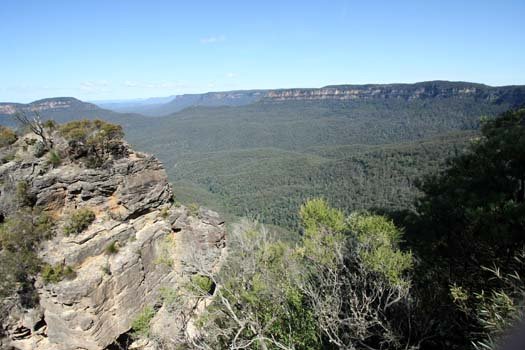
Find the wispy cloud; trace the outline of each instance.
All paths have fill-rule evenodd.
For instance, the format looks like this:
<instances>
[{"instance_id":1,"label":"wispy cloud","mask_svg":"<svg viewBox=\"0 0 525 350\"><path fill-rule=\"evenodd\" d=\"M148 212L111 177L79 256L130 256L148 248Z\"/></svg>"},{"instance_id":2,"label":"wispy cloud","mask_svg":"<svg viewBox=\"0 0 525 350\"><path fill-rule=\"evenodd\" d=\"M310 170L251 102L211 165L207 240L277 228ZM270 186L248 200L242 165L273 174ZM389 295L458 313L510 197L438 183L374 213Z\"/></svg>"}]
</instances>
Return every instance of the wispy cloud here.
<instances>
[{"instance_id":1,"label":"wispy cloud","mask_svg":"<svg viewBox=\"0 0 525 350\"><path fill-rule=\"evenodd\" d=\"M234 78L238 77L239 74L237 73L232 72L228 72L227 74L226 72L226 77L231 79Z\"/></svg>"},{"instance_id":2,"label":"wispy cloud","mask_svg":"<svg viewBox=\"0 0 525 350\"><path fill-rule=\"evenodd\" d=\"M130 81L128 80L124 82L124 86L129 87L135 87L139 86L139 83L138 83L134 81Z\"/></svg>"},{"instance_id":3,"label":"wispy cloud","mask_svg":"<svg viewBox=\"0 0 525 350\"><path fill-rule=\"evenodd\" d=\"M138 81L126 80L123 85L130 88L155 89L181 89L189 87L186 83L180 82L171 82L167 81L161 82L146 82Z\"/></svg>"},{"instance_id":4,"label":"wispy cloud","mask_svg":"<svg viewBox=\"0 0 525 350\"><path fill-rule=\"evenodd\" d=\"M213 36L201 38L200 41L201 44L213 44L221 42L224 42L226 39L227 38L223 35L219 35L221 36Z\"/></svg>"},{"instance_id":5,"label":"wispy cloud","mask_svg":"<svg viewBox=\"0 0 525 350\"><path fill-rule=\"evenodd\" d=\"M95 81L85 81L80 83L79 87L81 91L88 93L93 93L106 92L110 90L109 88L110 84L107 80L99 80Z\"/></svg>"}]
</instances>

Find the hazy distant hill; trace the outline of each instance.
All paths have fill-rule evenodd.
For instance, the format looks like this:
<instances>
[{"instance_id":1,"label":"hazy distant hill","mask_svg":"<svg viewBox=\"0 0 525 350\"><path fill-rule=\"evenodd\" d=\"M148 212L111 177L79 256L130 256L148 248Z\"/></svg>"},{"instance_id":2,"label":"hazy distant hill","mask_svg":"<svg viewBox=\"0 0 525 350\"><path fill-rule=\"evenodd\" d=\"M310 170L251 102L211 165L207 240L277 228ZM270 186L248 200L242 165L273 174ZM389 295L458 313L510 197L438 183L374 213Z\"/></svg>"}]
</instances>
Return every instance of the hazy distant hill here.
<instances>
[{"instance_id":1,"label":"hazy distant hill","mask_svg":"<svg viewBox=\"0 0 525 350\"><path fill-rule=\"evenodd\" d=\"M110 100L106 100L90 101L94 104L101 108L110 110L121 113L140 113L148 110L162 105L172 101L175 97L175 95L164 97L158 97L139 99Z\"/></svg>"},{"instance_id":2,"label":"hazy distant hill","mask_svg":"<svg viewBox=\"0 0 525 350\"><path fill-rule=\"evenodd\" d=\"M47 99L27 104L0 104L0 123L16 111L36 109L45 117L62 121L81 118L101 118L124 125L128 140L138 149L153 153L163 161L179 199L186 202L197 201L224 212L240 215L259 215L261 220L283 225L293 225L299 204L310 196L321 196L347 210L378 207L393 209L408 206L417 194L413 181L429 171L434 171L449 156L459 152L478 129L481 116L494 116L508 109L525 104L525 86L492 87L470 83L437 81L413 84L351 85L328 86L318 89L282 89L184 95L162 105L165 111L182 109L165 117L146 117L136 114L121 114L70 98Z\"/></svg>"},{"instance_id":3,"label":"hazy distant hill","mask_svg":"<svg viewBox=\"0 0 525 350\"><path fill-rule=\"evenodd\" d=\"M211 92L202 94L188 94L173 96L168 101L151 103L135 103L131 102L111 103L98 103L99 106L119 112L128 112L139 113L148 116L163 116L171 114L193 106L238 106L250 104L259 100L265 96L266 91L260 90L247 90L245 91Z\"/></svg>"},{"instance_id":4,"label":"hazy distant hill","mask_svg":"<svg viewBox=\"0 0 525 350\"><path fill-rule=\"evenodd\" d=\"M144 117L136 114L123 114L103 109L92 103L84 102L72 97L57 97L44 99L32 102L28 104L12 103L0 103L0 124L14 126L16 123L14 119L15 114L20 112L24 113L30 117L36 112L44 119L53 119L60 123L77 119L103 119L129 127L131 123L140 124Z\"/></svg>"}]
</instances>

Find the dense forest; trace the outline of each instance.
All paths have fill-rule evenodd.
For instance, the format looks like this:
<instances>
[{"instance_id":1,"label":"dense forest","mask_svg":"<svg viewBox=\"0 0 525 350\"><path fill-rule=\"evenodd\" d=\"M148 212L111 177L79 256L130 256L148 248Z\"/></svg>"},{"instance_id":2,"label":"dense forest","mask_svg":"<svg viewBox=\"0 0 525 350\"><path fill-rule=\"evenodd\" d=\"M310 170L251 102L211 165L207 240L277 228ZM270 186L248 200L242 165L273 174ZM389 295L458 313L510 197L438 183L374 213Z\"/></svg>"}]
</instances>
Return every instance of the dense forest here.
<instances>
[{"instance_id":1,"label":"dense forest","mask_svg":"<svg viewBox=\"0 0 525 350\"><path fill-rule=\"evenodd\" d=\"M348 213L355 209L366 208L371 209L378 208L395 210L413 207L413 201L419 192L415 183L418 178L433 171L437 171L447 158L462 152L475 133L463 132L412 143L376 146L363 145L353 146L339 146L311 148L302 153L269 148L237 151L205 153L200 155L197 161L192 154L179 157L172 179L175 188L184 189L177 192L180 201L194 201L226 209L240 216L255 218L261 221L291 228L297 228L297 213L301 204L308 198L322 197L328 199L330 203Z\"/></svg>"},{"instance_id":2,"label":"dense forest","mask_svg":"<svg viewBox=\"0 0 525 350\"><path fill-rule=\"evenodd\" d=\"M227 216L247 216L257 218L261 221L291 228L297 227L297 210L307 198L324 197L331 204L348 212L361 208L373 209L379 207L394 210L408 208L419 193L415 185L417 179L427 173L437 170L449 157L461 152L470 139L476 136L482 116L492 117L512 106L509 101L497 102L489 99L430 97L410 100L395 98L374 98L369 100L261 101L246 106L192 107L166 117L150 119L139 127L125 127L128 140L137 148L156 155L163 161L179 201L186 203L197 202L215 209ZM451 83L454 88L465 88L457 83Z\"/></svg>"},{"instance_id":3,"label":"dense forest","mask_svg":"<svg viewBox=\"0 0 525 350\"><path fill-rule=\"evenodd\" d=\"M298 207L296 224L285 220L295 233L292 239L253 221L242 221L232 226L228 238L229 251L219 271L203 268L205 256L196 255L186 263L193 275L188 281L160 291L160 305L166 305L173 320L192 319L195 331L173 334L170 341L162 340L161 348L227 349L478 349L497 349L523 317L525 292L522 275L525 270L525 109L507 111L496 118L482 121L479 136L467 141L463 134L391 148L362 146L348 161L366 171L367 164L379 163L389 174L378 174L377 182L405 174L391 163L413 169L415 162L429 160L446 143L458 146L446 164L429 164L426 176L416 170L418 197L398 202L395 207L376 207L374 211L365 210L368 203L333 206L323 199L308 199ZM37 254L40 244L49 238L54 219L34 205L22 180L11 191L15 210L0 226L0 270L4 276L0 290L3 296L20 293L28 304L34 303L33 277L40 274L47 284L74 277L74 268L41 264ZM104 168L109 154L121 152L122 128L100 121L75 121L61 126L49 121L34 130L41 133L42 152L51 167L60 165L61 159L54 150L52 134L65 138L70 156L80 156L88 168ZM329 167L330 157L339 162L339 151L346 155L348 151L337 147L327 154L325 148L313 149L319 158L307 161L313 166L326 164L316 181L322 185L321 176L343 177L337 171L345 167ZM157 309L148 308L136 317L128 339L144 339L160 342L149 327ZM68 234L78 234L92 223L96 215L90 211L77 211L62 228ZM9 164L9 145L17 140L17 134L4 126L0 131L3 161ZM187 304L204 300L207 307L196 314L188 313ZM108 254L117 254L119 247L113 244L105 248ZM192 215L199 216L199 208L190 208ZM349 187L341 187L340 192L347 192ZM367 171L363 177L375 176Z\"/></svg>"}]
</instances>

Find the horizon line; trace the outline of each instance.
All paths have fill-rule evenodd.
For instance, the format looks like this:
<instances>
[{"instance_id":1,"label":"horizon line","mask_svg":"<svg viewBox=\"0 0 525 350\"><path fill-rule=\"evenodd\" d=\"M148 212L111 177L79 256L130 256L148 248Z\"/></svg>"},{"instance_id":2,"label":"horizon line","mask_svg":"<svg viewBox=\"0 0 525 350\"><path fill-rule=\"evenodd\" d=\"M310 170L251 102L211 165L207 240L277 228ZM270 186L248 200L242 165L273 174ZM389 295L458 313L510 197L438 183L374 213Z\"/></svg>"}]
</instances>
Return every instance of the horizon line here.
<instances>
[{"instance_id":1,"label":"horizon line","mask_svg":"<svg viewBox=\"0 0 525 350\"><path fill-rule=\"evenodd\" d=\"M27 102L11 101L0 101L0 104L30 104L49 99L71 98L83 102L91 103L95 104L100 103L117 103L137 101L146 101L152 99L157 99L176 98L177 96L192 95L201 95L218 93L241 92L257 92L291 90L312 90L328 88L333 88L343 86L347 87L352 86L358 87L369 86L380 86L403 85L414 85L426 83L452 83L461 84L459 83L478 85L493 88L498 88L520 86L525 86L525 83L521 84L495 85L491 85L484 83L462 80L447 80L438 79L434 80L426 80L411 82L368 83L340 83L324 85L319 87L302 87L258 88L254 88L227 90L218 90L199 92L192 92L175 94L160 96L138 97L131 97L112 99L98 99L94 100L88 99L82 99L71 95L69 96L49 96L35 99Z\"/></svg>"}]
</instances>

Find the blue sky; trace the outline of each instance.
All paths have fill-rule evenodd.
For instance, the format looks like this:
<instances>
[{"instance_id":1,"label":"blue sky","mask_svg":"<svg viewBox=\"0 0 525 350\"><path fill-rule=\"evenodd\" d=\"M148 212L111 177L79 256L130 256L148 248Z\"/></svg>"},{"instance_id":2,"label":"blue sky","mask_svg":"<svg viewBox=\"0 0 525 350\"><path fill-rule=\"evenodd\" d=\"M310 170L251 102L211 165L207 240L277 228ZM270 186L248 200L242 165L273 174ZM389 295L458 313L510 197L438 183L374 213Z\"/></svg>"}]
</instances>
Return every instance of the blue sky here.
<instances>
[{"instance_id":1,"label":"blue sky","mask_svg":"<svg viewBox=\"0 0 525 350\"><path fill-rule=\"evenodd\" d=\"M73 96L86 100L135 98L223 90L261 88L314 87L342 83L373 83L412 82L437 79L471 81L494 85L525 84L525 0L486 0L460 1L456 0L312 1L175 1L91 0L47 1L1 0L0 8L0 101L26 102L44 97Z\"/></svg>"}]
</instances>

